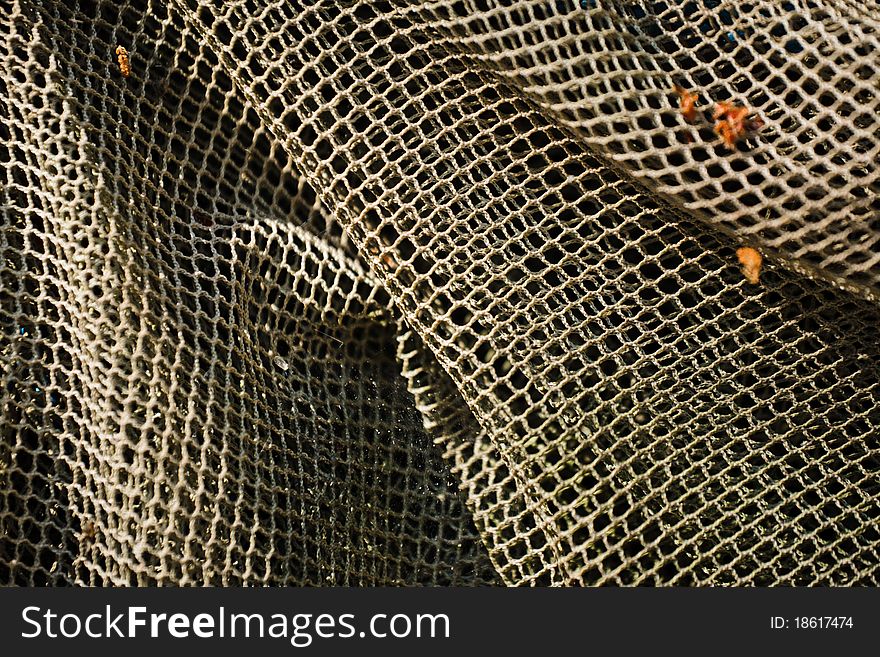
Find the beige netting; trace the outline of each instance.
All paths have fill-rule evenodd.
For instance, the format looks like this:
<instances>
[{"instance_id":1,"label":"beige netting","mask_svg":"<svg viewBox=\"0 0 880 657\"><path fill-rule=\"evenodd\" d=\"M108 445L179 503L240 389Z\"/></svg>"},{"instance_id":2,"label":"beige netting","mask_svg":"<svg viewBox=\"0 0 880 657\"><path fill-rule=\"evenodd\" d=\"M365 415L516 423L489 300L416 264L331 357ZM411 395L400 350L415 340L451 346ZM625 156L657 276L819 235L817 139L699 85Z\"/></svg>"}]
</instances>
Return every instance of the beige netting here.
<instances>
[{"instance_id":1,"label":"beige netting","mask_svg":"<svg viewBox=\"0 0 880 657\"><path fill-rule=\"evenodd\" d=\"M324 2L308 6L266 1L16 2L0 5L0 360L3 378L0 460L0 584L635 584L878 584L880 577L880 11L870 3L821 0L762 1ZM716 102L747 106L756 120L732 149L714 131ZM765 255L757 284L747 281L736 259L739 246ZM690 123L680 109L675 84L700 95Z\"/></svg>"}]
</instances>

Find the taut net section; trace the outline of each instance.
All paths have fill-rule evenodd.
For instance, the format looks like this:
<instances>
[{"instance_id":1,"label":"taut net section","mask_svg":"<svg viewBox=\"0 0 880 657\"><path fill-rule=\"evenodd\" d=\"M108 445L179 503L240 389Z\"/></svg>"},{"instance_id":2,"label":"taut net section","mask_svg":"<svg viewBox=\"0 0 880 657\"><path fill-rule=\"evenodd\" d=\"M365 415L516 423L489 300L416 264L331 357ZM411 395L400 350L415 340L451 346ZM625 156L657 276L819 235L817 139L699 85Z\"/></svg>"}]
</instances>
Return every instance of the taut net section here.
<instances>
[{"instance_id":1,"label":"taut net section","mask_svg":"<svg viewBox=\"0 0 880 657\"><path fill-rule=\"evenodd\" d=\"M169 584L876 584L880 578L880 409L878 131L877 11L843 2L669 2L363 3L174 2L16 3L0 23L0 213L0 358L3 366L0 459L0 583ZM766 124L730 150L712 130L712 102L746 103ZM734 252L745 244L765 253L759 284L744 279ZM693 125L678 111L675 83L701 93ZM127 49L131 75L122 75L115 50Z\"/></svg>"}]
</instances>

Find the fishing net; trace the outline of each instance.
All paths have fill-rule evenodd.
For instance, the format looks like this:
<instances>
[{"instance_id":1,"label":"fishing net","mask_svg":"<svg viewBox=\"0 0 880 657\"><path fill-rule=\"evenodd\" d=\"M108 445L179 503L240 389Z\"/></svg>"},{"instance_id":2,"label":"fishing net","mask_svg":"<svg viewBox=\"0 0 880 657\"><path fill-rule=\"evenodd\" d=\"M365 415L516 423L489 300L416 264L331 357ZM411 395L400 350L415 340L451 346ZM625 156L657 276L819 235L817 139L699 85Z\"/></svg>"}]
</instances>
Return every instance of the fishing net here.
<instances>
[{"instance_id":1,"label":"fishing net","mask_svg":"<svg viewBox=\"0 0 880 657\"><path fill-rule=\"evenodd\" d=\"M879 584L880 557L880 9L846 0L726 1L319 2L307 5L267 0L4 1L0 18L0 396L0 584L542 585Z\"/></svg>"}]
</instances>

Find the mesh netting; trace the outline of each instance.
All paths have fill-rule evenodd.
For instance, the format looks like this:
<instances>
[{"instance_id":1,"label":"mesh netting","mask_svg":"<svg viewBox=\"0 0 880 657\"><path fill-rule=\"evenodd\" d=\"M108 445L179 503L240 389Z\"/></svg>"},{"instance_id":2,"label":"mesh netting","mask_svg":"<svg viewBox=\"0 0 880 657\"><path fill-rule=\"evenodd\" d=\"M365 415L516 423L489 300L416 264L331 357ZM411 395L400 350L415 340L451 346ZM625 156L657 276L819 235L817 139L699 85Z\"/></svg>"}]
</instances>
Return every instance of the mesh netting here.
<instances>
[{"instance_id":1,"label":"mesh netting","mask_svg":"<svg viewBox=\"0 0 880 657\"><path fill-rule=\"evenodd\" d=\"M293 3L265 0L138 2L14 2L0 19L0 361L3 375L0 456L0 584L880 584L880 64L880 12L869 3L794 0L782 2L668 1ZM718 137L715 106L726 100L759 118L733 145ZM764 254L758 282L747 280L736 257L741 246ZM699 95L693 117L680 110L675 85Z\"/></svg>"}]
</instances>

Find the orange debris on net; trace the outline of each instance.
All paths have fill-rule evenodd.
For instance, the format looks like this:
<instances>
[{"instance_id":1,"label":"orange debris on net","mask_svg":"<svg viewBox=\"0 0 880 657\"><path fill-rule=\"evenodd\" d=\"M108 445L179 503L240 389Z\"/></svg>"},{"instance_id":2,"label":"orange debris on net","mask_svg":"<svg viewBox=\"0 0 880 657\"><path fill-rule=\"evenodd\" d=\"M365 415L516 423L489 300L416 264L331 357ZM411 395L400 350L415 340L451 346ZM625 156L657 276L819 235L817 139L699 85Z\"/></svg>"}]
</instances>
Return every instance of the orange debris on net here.
<instances>
[{"instance_id":1,"label":"orange debris on net","mask_svg":"<svg viewBox=\"0 0 880 657\"><path fill-rule=\"evenodd\" d=\"M116 49L116 53L121 73L124 77L128 77L131 71L129 58L127 49L120 45Z\"/></svg>"},{"instance_id":2,"label":"orange debris on net","mask_svg":"<svg viewBox=\"0 0 880 657\"><path fill-rule=\"evenodd\" d=\"M689 91L678 85L675 85L674 89L675 93L679 96L681 113L688 123L693 123L696 117L696 102L699 97L699 93L694 93Z\"/></svg>"},{"instance_id":3,"label":"orange debris on net","mask_svg":"<svg viewBox=\"0 0 880 657\"><path fill-rule=\"evenodd\" d=\"M728 148L732 149L737 141L749 133L760 129L765 124L760 117L748 118L752 111L747 107L723 101L716 104L713 117L716 122L714 130L723 140Z\"/></svg>"},{"instance_id":4,"label":"orange debris on net","mask_svg":"<svg viewBox=\"0 0 880 657\"><path fill-rule=\"evenodd\" d=\"M742 247L736 250L737 257L742 267L743 274L750 284L758 284L762 262L762 256L758 251L750 247Z\"/></svg>"}]
</instances>

